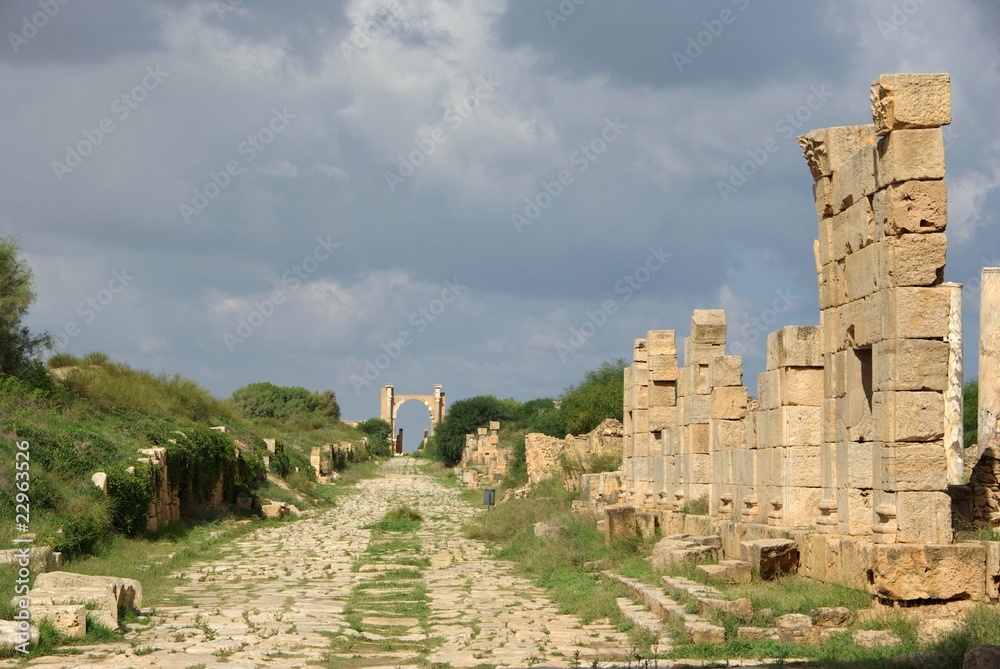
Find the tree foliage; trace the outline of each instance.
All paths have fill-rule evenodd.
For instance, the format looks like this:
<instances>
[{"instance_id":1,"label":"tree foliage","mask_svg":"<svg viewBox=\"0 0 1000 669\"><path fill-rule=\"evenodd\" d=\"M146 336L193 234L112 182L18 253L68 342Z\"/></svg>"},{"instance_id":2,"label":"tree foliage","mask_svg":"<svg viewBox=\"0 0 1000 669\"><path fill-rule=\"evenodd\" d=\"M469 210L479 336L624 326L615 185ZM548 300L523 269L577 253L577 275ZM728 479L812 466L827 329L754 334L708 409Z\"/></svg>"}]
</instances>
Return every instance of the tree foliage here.
<instances>
[{"instance_id":1,"label":"tree foliage","mask_svg":"<svg viewBox=\"0 0 1000 669\"><path fill-rule=\"evenodd\" d=\"M305 388L296 386L292 387L278 386L268 382L250 384L234 391L231 400L245 418L271 418L286 421L294 417L306 416L316 414L336 420L340 419L340 409L333 391L311 392Z\"/></svg>"},{"instance_id":2,"label":"tree foliage","mask_svg":"<svg viewBox=\"0 0 1000 669\"><path fill-rule=\"evenodd\" d=\"M965 384L963 391L963 416L964 446L967 448L974 444L978 443L978 380L972 380Z\"/></svg>"},{"instance_id":3,"label":"tree foliage","mask_svg":"<svg viewBox=\"0 0 1000 669\"><path fill-rule=\"evenodd\" d=\"M21 323L35 298L35 294L32 289L32 272L26 261L19 257L19 246L13 237L0 237L0 372L10 375L19 375L27 368L31 360L44 349L51 346L52 339L49 334L33 334Z\"/></svg>"},{"instance_id":4,"label":"tree foliage","mask_svg":"<svg viewBox=\"0 0 1000 669\"><path fill-rule=\"evenodd\" d=\"M428 456L439 460L447 466L453 466L460 461L465 445L465 434L475 433L479 427L485 426L491 421L501 421L507 418L507 408L503 402L493 395L474 397L458 401L449 407L446 417L435 429L434 435L428 444L426 451Z\"/></svg>"},{"instance_id":5,"label":"tree foliage","mask_svg":"<svg viewBox=\"0 0 1000 669\"><path fill-rule=\"evenodd\" d=\"M362 422L358 424L358 429L366 435L369 439L369 447L372 455L383 457L391 455L392 451L390 446L391 434L392 430L391 426L387 421L377 418L373 418Z\"/></svg>"},{"instance_id":6,"label":"tree foliage","mask_svg":"<svg viewBox=\"0 0 1000 669\"><path fill-rule=\"evenodd\" d=\"M567 389L562 396L560 411L564 418L566 433L578 435L590 432L607 418L623 419L623 407L624 393L623 389L625 360L620 359L615 361L603 363L598 369L587 372L582 383Z\"/></svg>"}]
</instances>

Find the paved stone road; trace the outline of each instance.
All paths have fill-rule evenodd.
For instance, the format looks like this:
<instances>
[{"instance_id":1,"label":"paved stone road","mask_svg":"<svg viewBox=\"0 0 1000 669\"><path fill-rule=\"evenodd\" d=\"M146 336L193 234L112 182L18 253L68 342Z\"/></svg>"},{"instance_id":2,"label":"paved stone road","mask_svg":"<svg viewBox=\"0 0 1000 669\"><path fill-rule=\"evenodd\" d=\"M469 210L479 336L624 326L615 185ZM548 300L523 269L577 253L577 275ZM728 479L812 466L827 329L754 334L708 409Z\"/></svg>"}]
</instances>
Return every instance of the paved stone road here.
<instances>
[{"instance_id":1,"label":"paved stone road","mask_svg":"<svg viewBox=\"0 0 1000 669\"><path fill-rule=\"evenodd\" d=\"M275 528L264 529L230 545L222 562L193 565L166 605L157 606L152 628L132 634L133 645L87 647L84 656L33 659L27 666L57 669L142 667L251 669L320 666L348 669L362 667L588 666L622 658L630 647L626 637L605 623L584 625L575 617L559 614L540 588L513 574L508 564L490 558L483 543L462 537L461 525L476 512L460 499L457 492L420 473L421 461L397 457L382 466L383 476L362 482L330 512ZM400 504L417 508L425 519L417 533L386 533L363 529Z\"/></svg>"}]
</instances>

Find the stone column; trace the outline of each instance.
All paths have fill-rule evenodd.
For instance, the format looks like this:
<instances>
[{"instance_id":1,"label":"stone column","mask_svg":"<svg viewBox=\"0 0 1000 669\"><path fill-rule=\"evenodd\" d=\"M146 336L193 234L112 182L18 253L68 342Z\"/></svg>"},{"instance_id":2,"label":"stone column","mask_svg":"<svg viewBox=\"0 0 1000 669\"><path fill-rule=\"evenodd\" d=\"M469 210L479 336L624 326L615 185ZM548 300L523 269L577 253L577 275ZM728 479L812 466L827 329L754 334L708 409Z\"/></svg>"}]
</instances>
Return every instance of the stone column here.
<instances>
[{"instance_id":1,"label":"stone column","mask_svg":"<svg viewBox=\"0 0 1000 669\"><path fill-rule=\"evenodd\" d=\"M948 379L945 395L945 418L944 439L948 469L948 483L952 485L962 485L964 476L963 385L964 381L963 360L963 334L962 283L945 283L951 290L951 307L949 317L949 336Z\"/></svg>"},{"instance_id":2,"label":"stone column","mask_svg":"<svg viewBox=\"0 0 1000 669\"><path fill-rule=\"evenodd\" d=\"M983 268L981 278L979 340L980 344L978 366L979 381L978 398L978 454L997 442L998 416L1000 412L1000 268Z\"/></svg>"}]
</instances>

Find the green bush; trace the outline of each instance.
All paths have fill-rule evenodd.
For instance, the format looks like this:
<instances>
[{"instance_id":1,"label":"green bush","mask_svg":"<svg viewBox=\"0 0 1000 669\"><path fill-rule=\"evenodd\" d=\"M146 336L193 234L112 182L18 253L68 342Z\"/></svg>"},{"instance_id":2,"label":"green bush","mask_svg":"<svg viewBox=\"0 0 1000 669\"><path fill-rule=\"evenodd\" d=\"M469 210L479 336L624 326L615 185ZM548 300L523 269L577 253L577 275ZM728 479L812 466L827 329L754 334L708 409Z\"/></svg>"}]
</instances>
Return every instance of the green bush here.
<instances>
[{"instance_id":1,"label":"green bush","mask_svg":"<svg viewBox=\"0 0 1000 669\"><path fill-rule=\"evenodd\" d=\"M319 420L319 428L325 423L324 419L340 420L340 409L333 391L312 392L302 387L284 387L265 382L247 385L235 391L232 396L232 401L243 416L248 419L261 418L273 418L284 422L294 418L307 418L314 413Z\"/></svg>"},{"instance_id":2,"label":"green bush","mask_svg":"<svg viewBox=\"0 0 1000 669\"><path fill-rule=\"evenodd\" d=\"M506 416L504 403L493 395L488 396L478 396L458 401L451 406L445 418L437 427L426 448L426 456L439 460L446 466L453 466L460 461L465 447L466 434L475 433L479 427L485 426L491 421L503 421Z\"/></svg>"},{"instance_id":3,"label":"green bush","mask_svg":"<svg viewBox=\"0 0 1000 669\"><path fill-rule=\"evenodd\" d=\"M972 380L965 384L963 391L963 415L964 445L967 449L974 444L978 443L978 380Z\"/></svg>"},{"instance_id":4,"label":"green bush","mask_svg":"<svg viewBox=\"0 0 1000 669\"><path fill-rule=\"evenodd\" d=\"M391 425L386 421L381 419L373 418L362 422L358 424L358 429L368 437L371 455L378 457L387 457L392 455L392 449L390 445L392 434L392 430Z\"/></svg>"},{"instance_id":5,"label":"green bush","mask_svg":"<svg viewBox=\"0 0 1000 669\"><path fill-rule=\"evenodd\" d=\"M587 372L583 381L579 384L568 389L564 392L560 406L560 411L564 417L567 433L576 435L587 434L608 418L623 419L624 384L624 367L628 365L623 358L613 362L605 362L598 369Z\"/></svg>"},{"instance_id":6,"label":"green bush","mask_svg":"<svg viewBox=\"0 0 1000 669\"><path fill-rule=\"evenodd\" d=\"M176 434L176 444L168 444L167 457L170 486L179 493L182 516L193 516L203 513L220 479L223 483L223 500L231 500L236 468L235 443L227 434L206 428L190 429L187 434Z\"/></svg>"},{"instance_id":7,"label":"green bush","mask_svg":"<svg viewBox=\"0 0 1000 669\"><path fill-rule=\"evenodd\" d=\"M145 531L149 508L154 495L162 484L159 478L159 472L148 464L140 463L135 468L135 473L130 473L121 467L107 472L107 488L108 496L111 501L111 519L114 529L131 537Z\"/></svg>"}]
</instances>

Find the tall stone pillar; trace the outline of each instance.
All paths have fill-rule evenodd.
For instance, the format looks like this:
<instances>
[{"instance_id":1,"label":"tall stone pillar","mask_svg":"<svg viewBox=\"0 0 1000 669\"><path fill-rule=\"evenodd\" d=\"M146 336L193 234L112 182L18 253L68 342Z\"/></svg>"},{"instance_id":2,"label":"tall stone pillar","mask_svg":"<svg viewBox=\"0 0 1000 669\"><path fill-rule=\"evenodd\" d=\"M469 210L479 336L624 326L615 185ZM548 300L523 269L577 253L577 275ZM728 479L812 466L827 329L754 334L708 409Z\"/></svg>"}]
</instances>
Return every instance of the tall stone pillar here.
<instances>
[{"instance_id":1,"label":"tall stone pillar","mask_svg":"<svg viewBox=\"0 0 1000 669\"><path fill-rule=\"evenodd\" d=\"M983 268L981 278L978 377L978 453L981 454L988 446L998 444L998 415L1000 415L1000 268Z\"/></svg>"},{"instance_id":2,"label":"tall stone pillar","mask_svg":"<svg viewBox=\"0 0 1000 669\"><path fill-rule=\"evenodd\" d=\"M948 379L945 394L945 414L944 441L947 458L947 480L950 485L962 485L964 475L963 385L964 381L963 358L963 330L962 283L944 283L951 290L951 305L949 317L949 334Z\"/></svg>"}]
</instances>

